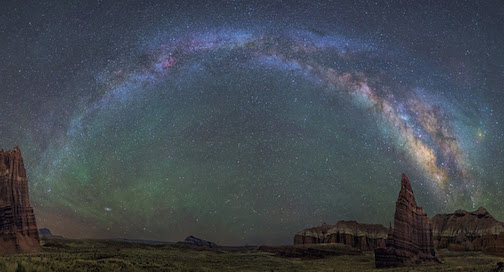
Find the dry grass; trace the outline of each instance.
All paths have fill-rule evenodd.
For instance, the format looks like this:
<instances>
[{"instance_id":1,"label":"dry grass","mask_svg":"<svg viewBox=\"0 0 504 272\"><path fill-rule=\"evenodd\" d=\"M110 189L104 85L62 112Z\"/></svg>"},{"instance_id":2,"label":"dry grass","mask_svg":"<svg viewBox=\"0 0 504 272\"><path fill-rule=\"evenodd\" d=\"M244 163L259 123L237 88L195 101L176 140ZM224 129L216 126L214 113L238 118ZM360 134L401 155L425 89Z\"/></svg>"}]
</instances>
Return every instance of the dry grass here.
<instances>
[{"instance_id":1,"label":"dry grass","mask_svg":"<svg viewBox=\"0 0 504 272\"><path fill-rule=\"evenodd\" d=\"M356 256L335 256L318 259L307 260L296 258L282 258L269 253L258 251L254 249L241 251L205 250L197 250L171 245L153 246L112 241L94 240L51 240L45 242L43 251L39 253L0 257L0 271L12 272L17 271L105 271L250 271L371 271L375 270L374 265L374 256L371 252ZM444 263L440 265L391 269L383 269L378 271L489 271L496 266L497 262L504 261L504 257L491 256L478 253L452 253L445 250L438 253Z\"/></svg>"}]
</instances>

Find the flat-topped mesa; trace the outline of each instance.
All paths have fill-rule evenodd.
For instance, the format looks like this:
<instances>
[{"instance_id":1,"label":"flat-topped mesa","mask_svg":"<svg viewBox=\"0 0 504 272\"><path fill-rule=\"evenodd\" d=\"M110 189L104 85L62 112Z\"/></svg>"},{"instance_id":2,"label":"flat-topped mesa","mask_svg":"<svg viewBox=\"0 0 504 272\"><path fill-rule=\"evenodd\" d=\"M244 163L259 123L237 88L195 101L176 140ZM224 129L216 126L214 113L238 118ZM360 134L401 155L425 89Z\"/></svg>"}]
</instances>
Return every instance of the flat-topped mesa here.
<instances>
[{"instance_id":1,"label":"flat-topped mesa","mask_svg":"<svg viewBox=\"0 0 504 272\"><path fill-rule=\"evenodd\" d=\"M385 246L385 240L387 237L387 230L384 226L377 224L361 224L355 221L340 221L335 225L329 225L324 223L323 225L316 227L305 229L297 233L294 237L294 244L311 244L334 243L338 243L345 244L363 251L372 250L376 248Z\"/></svg>"},{"instance_id":2,"label":"flat-topped mesa","mask_svg":"<svg viewBox=\"0 0 504 272\"><path fill-rule=\"evenodd\" d=\"M431 221L422 207L417 206L416 202L410 182L407 176L403 174L401 180L401 190L398 197L394 219L394 228L389 232L389 236L386 241L386 247L375 249L375 264L377 268L404 266L425 263L438 263L439 261L435 256Z\"/></svg>"},{"instance_id":3,"label":"flat-topped mesa","mask_svg":"<svg viewBox=\"0 0 504 272\"><path fill-rule=\"evenodd\" d=\"M504 223L496 220L485 208L481 207L475 211L469 212L462 210L458 210L453 213L447 214L438 214L432 218L433 226L433 234L437 248L445 248L456 251L481 251L488 253L500 255L504 255Z\"/></svg>"},{"instance_id":4,"label":"flat-topped mesa","mask_svg":"<svg viewBox=\"0 0 504 272\"><path fill-rule=\"evenodd\" d=\"M9 151L0 150L0 254L11 254L37 251L41 249L34 213L29 201L28 186L28 181L21 152L18 146Z\"/></svg>"}]
</instances>

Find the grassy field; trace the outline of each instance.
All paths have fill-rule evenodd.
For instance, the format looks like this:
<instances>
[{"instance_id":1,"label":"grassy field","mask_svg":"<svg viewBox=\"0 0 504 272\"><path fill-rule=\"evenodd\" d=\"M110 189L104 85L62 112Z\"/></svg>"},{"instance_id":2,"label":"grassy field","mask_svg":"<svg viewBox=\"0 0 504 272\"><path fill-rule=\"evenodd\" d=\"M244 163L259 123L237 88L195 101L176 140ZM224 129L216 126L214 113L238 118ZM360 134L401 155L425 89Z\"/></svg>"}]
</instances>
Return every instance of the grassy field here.
<instances>
[{"instance_id":1,"label":"grassy field","mask_svg":"<svg viewBox=\"0 0 504 272\"><path fill-rule=\"evenodd\" d=\"M241 271L352 271L374 271L374 256L371 252L356 256L333 256L320 259L307 259L278 257L272 254L256 250L229 251L217 250L199 250L171 245L165 245L153 246L114 241L94 240L51 240L43 241L44 249L41 253L0 257L0 271L95 271ZM497 262L504 261L504 257L489 256L478 253L454 253L443 251L438 254L444 263L440 265L391 269L382 269L377 271L483 271L487 272L496 267Z\"/></svg>"}]
</instances>

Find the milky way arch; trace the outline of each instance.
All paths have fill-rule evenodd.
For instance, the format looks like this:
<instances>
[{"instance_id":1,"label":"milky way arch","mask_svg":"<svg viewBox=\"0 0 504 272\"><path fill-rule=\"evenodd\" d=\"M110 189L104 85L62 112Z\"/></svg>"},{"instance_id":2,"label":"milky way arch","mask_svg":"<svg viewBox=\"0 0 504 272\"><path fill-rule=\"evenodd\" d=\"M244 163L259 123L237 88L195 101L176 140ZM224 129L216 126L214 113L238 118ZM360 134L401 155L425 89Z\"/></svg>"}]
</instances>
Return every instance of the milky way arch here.
<instances>
[{"instance_id":1,"label":"milky way arch","mask_svg":"<svg viewBox=\"0 0 504 272\"><path fill-rule=\"evenodd\" d=\"M368 76L365 70L371 68L365 63L367 57L371 63L379 53L375 46L368 43L352 41L341 37L323 36L308 32L288 33L279 36L251 34L239 31L217 31L210 34L194 34L184 38L172 39L154 49L147 50L141 54L135 65L113 65L112 72L106 75L103 80L108 89L103 98L87 109L85 114L73 121L75 126L80 124L80 118L111 103L118 102L137 91L141 91L143 85L162 80L169 80L179 67L203 55L220 50L227 51L240 51L251 56L246 60L251 64L282 70L295 71L318 84L327 85L327 92L343 92L353 97L356 106L374 109L378 115L387 120L389 129L394 132L398 147L406 149L408 154L422 169L434 185L444 190L449 190L449 181L456 182L456 187L469 190L472 178L465 161L464 155L451 124L449 114L437 102L424 97L416 87L403 84L385 85L379 75ZM328 52L333 57L329 61L322 58ZM381 67L372 67L374 74Z\"/></svg>"},{"instance_id":2,"label":"milky way arch","mask_svg":"<svg viewBox=\"0 0 504 272\"><path fill-rule=\"evenodd\" d=\"M397 57L376 43L347 39L340 36L303 31L289 31L269 33L250 32L239 30L222 29L207 32L153 39L122 59L111 61L106 70L96 77L102 92L101 96L88 102L71 117L71 122L64 138L46 151L54 154L50 165L42 165L38 172L49 172L45 185L62 178L61 173L70 163L63 158L69 153L78 154L83 140L100 136L93 133L97 119L104 118L102 112L134 101L159 84L172 81L182 84L188 79L187 74L196 77L207 69L208 65L218 65L224 61L247 67L295 74L298 78L324 90L323 96L344 96L354 106L364 112L371 112L380 128L384 139L391 141L396 153L401 154L422 172L429 184L428 188L447 201L451 200L455 202L468 197L474 202L478 200L478 192L474 187L474 177L464 144L457 136L453 105L437 96L430 94L431 90L416 85L402 76L410 67L404 64L403 56ZM60 200L89 217L103 219L103 211L97 211L90 207L77 207L75 200L70 198ZM85 170L72 172L87 179ZM110 212L111 208L105 207L105 213Z\"/></svg>"}]
</instances>

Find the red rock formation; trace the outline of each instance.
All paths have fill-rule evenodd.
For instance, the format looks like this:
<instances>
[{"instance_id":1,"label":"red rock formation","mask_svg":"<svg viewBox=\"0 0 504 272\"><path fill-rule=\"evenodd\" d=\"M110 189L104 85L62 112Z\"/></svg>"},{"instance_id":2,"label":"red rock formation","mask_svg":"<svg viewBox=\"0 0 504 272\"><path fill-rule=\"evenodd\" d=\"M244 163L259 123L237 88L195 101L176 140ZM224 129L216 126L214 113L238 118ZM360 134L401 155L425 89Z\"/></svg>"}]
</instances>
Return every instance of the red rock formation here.
<instances>
[{"instance_id":1,"label":"red rock formation","mask_svg":"<svg viewBox=\"0 0 504 272\"><path fill-rule=\"evenodd\" d=\"M417 206L410 182L404 173L401 180L401 190L396 205L396 209L394 219L394 227L386 241L386 247L375 249L375 264L377 268L400 266L427 263L437 263L439 262L435 256L431 222L427 215L421 207Z\"/></svg>"},{"instance_id":2,"label":"red rock formation","mask_svg":"<svg viewBox=\"0 0 504 272\"><path fill-rule=\"evenodd\" d=\"M20 149L16 146L13 150L5 152L1 149L0 154L0 250L0 254L8 254L37 251L41 249L38 231L33 210L30 205L28 191L28 182Z\"/></svg>"},{"instance_id":3,"label":"red rock formation","mask_svg":"<svg viewBox=\"0 0 504 272\"><path fill-rule=\"evenodd\" d=\"M348 245L363 251L372 250L376 248L385 246L385 240L387 237L387 230L384 226L377 224L360 224L355 221L340 221L335 225L324 224L320 226L306 229L297 233L294 237L294 244L309 244L332 243L339 243Z\"/></svg>"},{"instance_id":4,"label":"red rock formation","mask_svg":"<svg viewBox=\"0 0 504 272\"><path fill-rule=\"evenodd\" d=\"M432 218L433 226L433 234L437 248L445 248L457 251L481 251L494 254L504 254L504 223L497 221L485 208L481 207L477 210L472 212L467 212L462 210L458 210L450 214L438 214Z\"/></svg>"}]
</instances>

